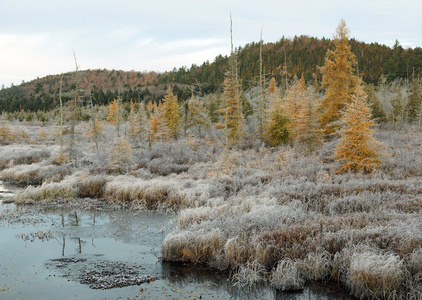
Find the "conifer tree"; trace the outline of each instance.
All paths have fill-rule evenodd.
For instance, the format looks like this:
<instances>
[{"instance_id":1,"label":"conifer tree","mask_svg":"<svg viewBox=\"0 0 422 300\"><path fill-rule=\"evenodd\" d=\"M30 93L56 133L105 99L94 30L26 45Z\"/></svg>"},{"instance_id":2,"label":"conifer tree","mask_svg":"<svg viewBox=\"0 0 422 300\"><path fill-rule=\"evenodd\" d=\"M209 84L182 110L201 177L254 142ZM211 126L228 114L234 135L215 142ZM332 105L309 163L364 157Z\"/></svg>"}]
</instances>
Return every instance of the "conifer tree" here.
<instances>
[{"instance_id":1,"label":"conifer tree","mask_svg":"<svg viewBox=\"0 0 422 300\"><path fill-rule=\"evenodd\" d=\"M201 129L205 127L210 125L211 123L206 113L206 109L204 104L201 100L196 99L192 96L190 100L188 102L188 108L189 114L187 122L188 127L197 127L198 129L198 136L202 135L201 134Z\"/></svg>"},{"instance_id":2,"label":"conifer tree","mask_svg":"<svg viewBox=\"0 0 422 300\"><path fill-rule=\"evenodd\" d=\"M298 117L303 105L303 99L305 88L304 81L298 81L297 79L289 85L286 92L286 96L284 100L283 106L284 110L290 121L288 124L289 130L292 135L291 137L294 139L295 132L295 128L297 127L296 121L298 120Z\"/></svg>"},{"instance_id":3,"label":"conifer tree","mask_svg":"<svg viewBox=\"0 0 422 300\"><path fill-rule=\"evenodd\" d=\"M285 112L283 108L282 102L279 97L273 97L271 106L268 113L269 118L268 123L265 124L264 139L272 146L277 146L288 143L290 140L290 136L291 134L289 125L290 121Z\"/></svg>"},{"instance_id":4,"label":"conifer tree","mask_svg":"<svg viewBox=\"0 0 422 300\"><path fill-rule=\"evenodd\" d=\"M177 96L173 95L171 88L168 88L167 94L164 99L164 103L162 106L162 111L165 125L168 130L169 136L173 138L177 138L180 134L181 124L181 118L180 109L178 103Z\"/></svg>"},{"instance_id":5,"label":"conifer tree","mask_svg":"<svg viewBox=\"0 0 422 300\"><path fill-rule=\"evenodd\" d=\"M99 152L99 140L103 135L103 126L99 120L92 103L92 98L90 102L91 108L91 117L92 123L90 123L90 127L88 131L85 134L93 139L95 143L95 148L98 156Z\"/></svg>"},{"instance_id":6,"label":"conifer tree","mask_svg":"<svg viewBox=\"0 0 422 300\"><path fill-rule=\"evenodd\" d=\"M142 122L139 121L140 117L140 116L139 112L136 112L135 104L134 104L132 100L131 99L130 106L130 110L128 118L128 123L127 132L128 140L132 142L139 141L141 136L142 130Z\"/></svg>"},{"instance_id":7,"label":"conifer tree","mask_svg":"<svg viewBox=\"0 0 422 300\"><path fill-rule=\"evenodd\" d=\"M342 126L340 131L341 135L341 139L334 152L335 157L341 164L339 171L344 172L351 171L355 172L359 171L370 172L380 167L381 163L380 157L383 153L382 144L374 139L373 135L375 123L371 118L371 110L366 100L367 96L360 84L356 89L356 93L352 97L352 102L346 106L346 110L341 120Z\"/></svg>"},{"instance_id":8,"label":"conifer tree","mask_svg":"<svg viewBox=\"0 0 422 300\"><path fill-rule=\"evenodd\" d=\"M108 104L108 115L107 119L112 125L115 124L117 129L118 137L120 137L120 126L123 121L123 113L120 102L120 101L119 97L118 99L114 99L114 101Z\"/></svg>"},{"instance_id":9,"label":"conifer tree","mask_svg":"<svg viewBox=\"0 0 422 300\"><path fill-rule=\"evenodd\" d=\"M346 104L351 102L351 97L355 91L355 87L358 81L358 77L354 73L353 67L356 65L355 55L351 52L351 48L348 42L349 36L349 31L344 20L342 20L336 30L333 41L335 46L335 51L327 50L324 66L320 70L322 74L322 86L325 90L325 95L322 99L319 109L319 120L326 135L334 133L338 129L339 125L337 121L341 118L342 111Z\"/></svg>"},{"instance_id":10,"label":"conifer tree","mask_svg":"<svg viewBox=\"0 0 422 300\"><path fill-rule=\"evenodd\" d=\"M241 131L243 124L243 118L239 92L239 86L235 74L231 71L226 71L225 79L223 83L224 87L225 103L225 108L219 111L222 115L224 123L225 135L228 141L227 141L229 145L233 145L237 143L240 139L241 135Z\"/></svg>"},{"instance_id":11,"label":"conifer tree","mask_svg":"<svg viewBox=\"0 0 422 300\"><path fill-rule=\"evenodd\" d=\"M375 92L374 86L371 84L365 87L365 91L367 94L367 99L372 111L372 115L376 122L379 123L385 122L387 121L387 117L379 99Z\"/></svg>"},{"instance_id":12,"label":"conifer tree","mask_svg":"<svg viewBox=\"0 0 422 300\"><path fill-rule=\"evenodd\" d=\"M392 109L390 118L395 126L396 127L401 124L404 120L404 114L405 110L403 102L404 102L401 84L398 84L397 87L395 96L391 103Z\"/></svg>"},{"instance_id":13,"label":"conifer tree","mask_svg":"<svg viewBox=\"0 0 422 300\"><path fill-rule=\"evenodd\" d=\"M268 88L268 92L271 94L273 94L276 90L276 82L275 77L272 77L270 80Z\"/></svg>"},{"instance_id":14,"label":"conifer tree","mask_svg":"<svg viewBox=\"0 0 422 300\"><path fill-rule=\"evenodd\" d=\"M407 115L409 122L411 123L418 119L420 107L421 107L421 98L422 96L419 81L416 77L415 73L412 74L412 79L411 94L409 98L409 100L406 107Z\"/></svg>"},{"instance_id":15,"label":"conifer tree","mask_svg":"<svg viewBox=\"0 0 422 300\"><path fill-rule=\"evenodd\" d=\"M229 70L226 71L225 78L223 83L225 100L224 104L224 108L220 110L224 124L217 124L217 127L224 128L225 146L225 159L227 162L228 156L228 149L239 141L243 124L243 120L242 109L240 99L239 84L237 74L237 65L234 51L233 50L232 21L231 15L230 18L230 26L231 48L229 66Z\"/></svg>"},{"instance_id":16,"label":"conifer tree","mask_svg":"<svg viewBox=\"0 0 422 300\"><path fill-rule=\"evenodd\" d=\"M127 171L132 163L133 159L132 150L130 144L123 138L118 137L113 140L113 145L110 149L109 161L109 165L110 169L118 172L122 172Z\"/></svg>"},{"instance_id":17,"label":"conifer tree","mask_svg":"<svg viewBox=\"0 0 422 300\"><path fill-rule=\"evenodd\" d=\"M313 87L309 87L302 92L302 97L301 104L297 113L296 119L294 121L294 126L292 130L294 138L294 143L303 149L309 152L314 152L322 143L323 132L318 121L318 117L316 112L318 103L315 95L315 91Z\"/></svg>"}]
</instances>

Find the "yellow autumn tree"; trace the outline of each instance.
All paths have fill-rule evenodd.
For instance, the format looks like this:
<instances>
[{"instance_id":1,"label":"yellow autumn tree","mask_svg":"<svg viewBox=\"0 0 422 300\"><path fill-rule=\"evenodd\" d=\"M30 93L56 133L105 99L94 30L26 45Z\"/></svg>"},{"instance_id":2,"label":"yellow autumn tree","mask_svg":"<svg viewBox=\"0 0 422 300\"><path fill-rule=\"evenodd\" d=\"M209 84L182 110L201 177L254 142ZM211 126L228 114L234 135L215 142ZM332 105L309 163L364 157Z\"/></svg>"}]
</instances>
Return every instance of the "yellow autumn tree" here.
<instances>
[{"instance_id":1,"label":"yellow autumn tree","mask_svg":"<svg viewBox=\"0 0 422 300\"><path fill-rule=\"evenodd\" d=\"M177 138L180 134L181 126L181 118L180 109L178 103L177 96L175 96L169 87L162 106L162 112L164 120L164 123L168 130L169 136L173 138Z\"/></svg>"},{"instance_id":2,"label":"yellow autumn tree","mask_svg":"<svg viewBox=\"0 0 422 300\"><path fill-rule=\"evenodd\" d=\"M120 126L123 121L123 114L120 103L119 99L114 99L114 101L108 104L108 114L107 119L112 125L115 124L117 129L118 137L120 137Z\"/></svg>"},{"instance_id":3,"label":"yellow autumn tree","mask_svg":"<svg viewBox=\"0 0 422 300\"><path fill-rule=\"evenodd\" d=\"M276 89L276 82L275 77L272 77L270 80L268 88L268 92L271 94L275 93Z\"/></svg>"},{"instance_id":4,"label":"yellow autumn tree","mask_svg":"<svg viewBox=\"0 0 422 300\"><path fill-rule=\"evenodd\" d=\"M342 125L340 132L341 134L341 139L334 152L335 157L341 164L339 171L343 172L351 170L355 172L359 171L370 172L380 167L381 163L380 157L384 153L382 144L374 139L373 135L375 123L371 118L371 109L366 100L367 96L360 84L356 89L356 93L352 97L352 103L348 104L341 121Z\"/></svg>"},{"instance_id":5,"label":"yellow autumn tree","mask_svg":"<svg viewBox=\"0 0 422 300\"><path fill-rule=\"evenodd\" d=\"M293 140L295 136L295 129L297 126L296 122L303 105L303 101L305 89L304 81L300 81L296 79L294 82L289 85L286 92L286 96L283 102L283 108L291 122L288 123L289 130L292 134Z\"/></svg>"},{"instance_id":6,"label":"yellow autumn tree","mask_svg":"<svg viewBox=\"0 0 422 300\"><path fill-rule=\"evenodd\" d=\"M326 136L335 132L339 127L339 121L343 110L346 104L351 102L352 96L355 92L355 88L359 78L354 73L354 67L356 64L355 55L351 52L351 48L349 44L349 31L344 20L341 20L336 30L333 41L335 46L335 51L327 50L325 61L325 65L320 70L322 77L322 86L325 90L325 95L322 99L319 108L319 120Z\"/></svg>"}]
</instances>

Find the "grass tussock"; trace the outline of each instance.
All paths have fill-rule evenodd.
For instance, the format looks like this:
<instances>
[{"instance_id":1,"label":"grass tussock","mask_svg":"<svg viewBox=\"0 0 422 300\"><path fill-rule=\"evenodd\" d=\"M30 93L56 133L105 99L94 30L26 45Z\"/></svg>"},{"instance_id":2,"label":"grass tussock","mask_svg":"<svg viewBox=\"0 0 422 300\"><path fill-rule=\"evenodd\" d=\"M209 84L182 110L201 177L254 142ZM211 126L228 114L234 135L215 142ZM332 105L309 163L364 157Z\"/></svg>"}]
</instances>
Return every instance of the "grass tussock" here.
<instances>
[{"instance_id":1,"label":"grass tussock","mask_svg":"<svg viewBox=\"0 0 422 300\"><path fill-rule=\"evenodd\" d=\"M352 294L360 298L385 299L393 298L400 286L404 278L403 261L396 255L392 253L388 253L382 254L373 252L354 253L351 259L350 273L348 283Z\"/></svg>"}]
</instances>

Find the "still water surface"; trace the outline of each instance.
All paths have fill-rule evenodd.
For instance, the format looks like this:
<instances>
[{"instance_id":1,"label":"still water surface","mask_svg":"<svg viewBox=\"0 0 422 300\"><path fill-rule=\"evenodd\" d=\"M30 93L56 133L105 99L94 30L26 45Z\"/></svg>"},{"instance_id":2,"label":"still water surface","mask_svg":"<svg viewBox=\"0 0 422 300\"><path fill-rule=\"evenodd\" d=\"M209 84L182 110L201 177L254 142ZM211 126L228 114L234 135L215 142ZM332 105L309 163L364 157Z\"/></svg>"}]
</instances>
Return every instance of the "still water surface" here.
<instances>
[{"instance_id":1,"label":"still water surface","mask_svg":"<svg viewBox=\"0 0 422 300\"><path fill-rule=\"evenodd\" d=\"M174 223L175 215L155 212L139 212L128 210L115 210L105 207L96 207L89 209L62 207L17 206L13 204L7 204L2 201L12 196L16 187L3 185L0 181L0 299L287 299L291 300L312 299L330 300L345 299L354 299L335 287L323 287L316 285L309 285L301 293L279 293L267 287L252 290L235 288L228 279L228 274L210 269L205 266L163 263L159 260L161 244ZM107 289L93 289L87 284L80 283L81 274L107 266L118 268L135 268L140 274L158 278L154 281L126 287Z\"/></svg>"}]
</instances>

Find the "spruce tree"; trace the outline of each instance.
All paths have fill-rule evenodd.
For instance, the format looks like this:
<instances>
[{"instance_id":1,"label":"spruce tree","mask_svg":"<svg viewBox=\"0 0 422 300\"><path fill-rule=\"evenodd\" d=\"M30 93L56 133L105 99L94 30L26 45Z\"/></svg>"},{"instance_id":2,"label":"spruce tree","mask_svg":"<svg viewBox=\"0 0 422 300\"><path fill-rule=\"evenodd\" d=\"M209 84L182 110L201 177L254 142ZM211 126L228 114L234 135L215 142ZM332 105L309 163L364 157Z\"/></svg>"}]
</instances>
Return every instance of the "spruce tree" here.
<instances>
[{"instance_id":1,"label":"spruce tree","mask_svg":"<svg viewBox=\"0 0 422 300\"><path fill-rule=\"evenodd\" d=\"M358 77L354 73L354 67L356 63L355 55L351 52L351 48L348 42L349 38L349 31L344 20L341 20L334 36L333 42L336 47L334 51L327 50L325 61L325 65L320 69L322 76L322 86L325 90L325 95L322 99L319 109L319 120L326 136L335 132L339 127L338 120L340 120L342 112L346 104L351 102L352 96L355 91L355 87L358 81Z\"/></svg>"}]
</instances>

